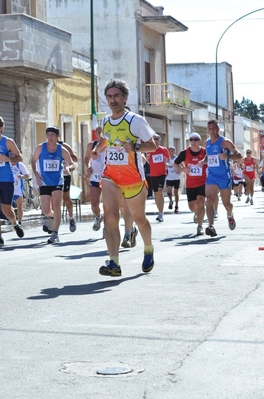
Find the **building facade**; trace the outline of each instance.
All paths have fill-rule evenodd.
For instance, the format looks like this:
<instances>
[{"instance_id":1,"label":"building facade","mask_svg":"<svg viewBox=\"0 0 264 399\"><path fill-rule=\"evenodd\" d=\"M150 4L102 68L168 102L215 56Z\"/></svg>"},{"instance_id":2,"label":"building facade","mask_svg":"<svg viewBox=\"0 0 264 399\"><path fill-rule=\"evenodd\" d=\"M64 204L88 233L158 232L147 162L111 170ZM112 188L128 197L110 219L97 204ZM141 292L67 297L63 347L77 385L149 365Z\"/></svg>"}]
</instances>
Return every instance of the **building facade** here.
<instances>
[{"instance_id":1,"label":"building facade","mask_svg":"<svg viewBox=\"0 0 264 399\"><path fill-rule=\"evenodd\" d=\"M46 23L46 5L44 0L12 0L6 1L2 0L0 8L0 29L1 33L0 52L0 103L1 115L5 121L5 134L14 139L22 151L25 164L30 167L31 156L38 141L38 137L42 136L48 122L48 107L47 98L51 89L50 80L70 77L72 73L72 60L71 33Z\"/></svg>"},{"instance_id":2,"label":"building facade","mask_svg":"<svg viewBox=\"0 0 264 399\"><path fill-rule=\"evenodd\" d=\"M51 24L47 23L47 13L48 5L46 0L0 0L0 29L1 33L0 54L0 100L1 114L5 121L5 134L14 139L22 151L25 163L31 172L30 159L35 148L38 144L46 139L45 132L47 125L54 124L60 126L62 138L70 144L80 160L77 170L73 172L73 184L82 185L84 194L83 199L87 199L87 183L84 179L84 171L82 162L91 133L91 67L90 58L84 55L73 51L72 44L72 34L66 29L60 28L54 19ZM96 61L94 66L96 86Z\"/></svg>"},{"instance_id":3,"label":"building facade","mask_svg":"<svg viewBox=\"0 0 264 399\"><path fill-rule=\"evenodd\" d=\"M128 104L132 111L141 113L148 121L155 131L161 135L163 145L169 145L169 142L182 138L182 119L190 115L192 110L190 104L189 91L167 82L165 50L165 35L169 32L182 32L187 31L187 27L172 17L163 15L163 7L155 7L145 0L114 0L110 2L94 2L93 22L94 30L94 56L98 63L98 93L99 97L98 112L109 112L104 94L105 83L111 78L116 78L126 80L130 87L130 92ZM47 19L50 23L72 32L72 42L73 50L86 56L90 56L90 22L91 18L90 11L90 2L71 0L56 2L48 0ZM175 119L176 130L170 140L169 136L169 122ZM75 18L71 18L74 12Z\"/></svg>"},{"instance_id":4,"label":"building facade","mask_svg":"<svg viewBox=\"0 0 264 399\"><path fill-rule=\"evenodd\" d=\"M49 116L50 122L60 127L61 133L61 139L71 146L78 159L78 167L72 173L72 184L82 187L82 198L83 202L89 201L89 191L87 183L85 166L83 162L85 155L88 142L91 141L92 135L91 112L91 69L90 58L74 52L72 54L72 62L73 70L71 78L59 79L55 79L49 83L52 85L52 92L48 100Z\"/></svg>"},{"instance_id":5,"label":"building facade","mask_svg":"<svg viewBox=\"0 0 264 399\"><path fill-rule=\"evenodd\" d=\"M226 62L218 63L217 73L218 75L218 98L216 99L216 64L197 63L175 64L167 64L167 72L168 80L180 86L188 87L190 93L191 103L195 101L199 102L198 106L192 113L191 130L200 133L203 139L207 139L207 124L208 120L216 118L216 102L218 103L218 117L221 133L234 142L244 156L248 148L252 149L254 156L260 159L262 154L261 139L264 128L263 124L240 116L234 115L234 104L233 83L232 66Z\"/></svg>"},{"instance_id":6,"label":"building facade","mask_svg":"<svg viewBox=\"0 0 264 399\"><path fill-rule=\"evenodd\" d=\"M218 102L218 118L221 130L228 139L234 140L234 102L233 85L232 66L225 62L218 64L217 70L218 80L218 98L216 101L216 64L204 63L187 63L167 64L167 72L168 80L173 83L184 87L188 87L191 92L190 95L191 99L200 103L208 104L208 111L207 116L203 113L199 122L198 118L200 113L196 113L196 121L200 123L197 125L201 127L203 126L206 132L207 123L208 119L215 119L216 113L216 102Z\"/></svg>"}]
</instances>

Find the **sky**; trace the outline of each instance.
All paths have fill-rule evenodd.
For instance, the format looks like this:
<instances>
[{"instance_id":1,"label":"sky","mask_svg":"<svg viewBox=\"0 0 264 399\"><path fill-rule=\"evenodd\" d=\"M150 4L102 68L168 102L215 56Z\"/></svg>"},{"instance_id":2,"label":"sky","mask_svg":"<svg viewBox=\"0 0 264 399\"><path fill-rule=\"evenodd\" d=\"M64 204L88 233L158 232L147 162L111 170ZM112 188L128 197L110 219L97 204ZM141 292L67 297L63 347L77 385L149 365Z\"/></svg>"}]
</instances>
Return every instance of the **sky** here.
<instances>
[{"instance_id":1,"label":"sky","mask_svg":"<svg viewBox=\"0 0 264 399\"><path fill-rule=\"evenodd\" d=\"M226 62L232 65L234 92L234 99L240 102L243 97L252 101L258 106L264 102L264 69L263 52L264 22L264 0L223 0L219 1L205 0L148 0L152 5L164 7L163 15L169 15L189 28L187 32L166 33L166 63L194 63L199 62L216 63L216 49L219 41L217 55L218 62ZM232 23L248 13L252 14L236 22L229 28ZM263 10L252 13L251 12L262 8Z\"/></svg>"}]
</instances>

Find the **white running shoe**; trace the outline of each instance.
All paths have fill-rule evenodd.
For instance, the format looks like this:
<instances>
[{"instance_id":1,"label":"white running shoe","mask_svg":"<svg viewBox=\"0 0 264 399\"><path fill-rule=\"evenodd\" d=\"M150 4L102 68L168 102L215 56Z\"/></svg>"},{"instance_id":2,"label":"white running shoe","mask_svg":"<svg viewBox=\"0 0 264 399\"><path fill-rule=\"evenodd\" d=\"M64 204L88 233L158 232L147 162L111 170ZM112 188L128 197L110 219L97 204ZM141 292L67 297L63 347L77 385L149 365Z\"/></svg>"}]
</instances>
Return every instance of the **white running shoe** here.
<instances>
[{"instance_id":1,"label":"white running shoe","mask_svg":"<svg viewBox=\"0 0 264 399\"><path fill-rule=\"evenodd\" d=\"M135 247L136 245L136 238L138 234L138 231L136 227L134 226L131 233L130 240L131 247Z\"/></svg>"},{"instance_id":2,"label":"white running shoe","mask_svg":"<svg viewBox=\"0 0 264 399\"><path fill-rule=\"evenodd\" d=\"M101 223L103 220L103 215L98 216L100 217L96 217L93 225L93 230L96 231L100 230L101 224Z\"/></svg>"},{"instance_id":3,"label":"white running shoe","mask_svg":"<svg viewBox=\"0 0 264 399\"><path fill-rule=\"evenodd\" d=\"M161 222L165 221L163 219L163 216L162 215L158 215L156 219L157 221Z\"/></svg>"},{"instance_id":4,"label":"white running shoe","mask_svg":"<svg viewBox=\"0 0 264 399\"><path fill-rule=\"evenodd\" d=\"M236 227L236 223L233 215L229 217L227 217L228 221L228 225L230 230L234 230Z\"/></svg>"},{"instance_id":5,"label":"white running shoe","mask_svg":"<svg viewBox=\"0 0 264 399\"><path fill-rule=\"evenodd\" d=\"M122 242L121 245L123 248L129 248L131 247L130 238L129 234L125 234Z\"/></svg>"},{"instance_id":6,"label":"white running shoe","mask_svg":"<svg viewBox=\"0 0 264 399\"><path fill-rule=\"evenodd\" d=\"M69 224L69 229L71 232L75 232L76 230L76 223L74 219L70 219Z\"/></svg>"},{"instance_id":7,"label":"white running shoe","mask_svg":"<svg viewBox=\"0 0 264 399\"><path fill-rule=\"evenodd\" d=\"M58 233L52 232L52 234L51 235L47 241L48 244L53 244L61 242L59 240L59 238Z\"/></svg>"},{"instance_id":8,"label":"white running shoe","mask_svg":"<svg viewBox=\"0 0 264 399\"><path fill-rule=\"evenodd\" d=\"M197 230L197 236L199 236L204 235L204 231L202 226L200 225L198 225Z\"/></svg>"}]
</instances>

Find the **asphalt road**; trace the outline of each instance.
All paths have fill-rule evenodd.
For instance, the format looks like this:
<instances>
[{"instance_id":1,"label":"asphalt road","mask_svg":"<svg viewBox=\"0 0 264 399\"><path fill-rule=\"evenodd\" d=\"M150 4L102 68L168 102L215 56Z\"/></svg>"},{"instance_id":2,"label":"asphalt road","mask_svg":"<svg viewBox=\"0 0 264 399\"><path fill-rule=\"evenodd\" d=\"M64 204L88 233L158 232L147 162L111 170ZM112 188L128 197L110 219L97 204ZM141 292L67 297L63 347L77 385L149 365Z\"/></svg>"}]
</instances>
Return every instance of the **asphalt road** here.
<instances>
[{"instance_id":1,"label":"asphalt road","mask_svg":"<svg viewBox=\"0 0 264 399\"><path fill-rule=\"evenodd\" d=\"M4 232L5 245L0 248L1 270L0 296L1 300L0 322L0 399L7 399L179 399L264 399L264 283L264 252L257 248L264 246L263 223L264 193L257 187L254 206L245 205L245 196L240 203L233 195L234 208L237 227L233 232L228 229L225 210L219 204L219 217L216 223L217 237L195 236L196 226L193 222L193 215L188 209L185 195L181 195L179 215L169 211L167 198L165 203L166 212L163 223L156 222L156 208L153 200L147 200L147 211L152 227L155 250L155 267L149 275L142 274L143 243L139 235L136 248L120 250L121 278L102 277L97 271L107 258L106 246L101 231L94 233L88 208L83 207L83 221L78 223L76 232L71 234L66 223L62 224L60 231L60 245L46 245L47 235L43 232L39 220L26 224L25 237L18 240L14 231ZM123 233L123 221L120 226Z\"/></svg>"}]
</instances>

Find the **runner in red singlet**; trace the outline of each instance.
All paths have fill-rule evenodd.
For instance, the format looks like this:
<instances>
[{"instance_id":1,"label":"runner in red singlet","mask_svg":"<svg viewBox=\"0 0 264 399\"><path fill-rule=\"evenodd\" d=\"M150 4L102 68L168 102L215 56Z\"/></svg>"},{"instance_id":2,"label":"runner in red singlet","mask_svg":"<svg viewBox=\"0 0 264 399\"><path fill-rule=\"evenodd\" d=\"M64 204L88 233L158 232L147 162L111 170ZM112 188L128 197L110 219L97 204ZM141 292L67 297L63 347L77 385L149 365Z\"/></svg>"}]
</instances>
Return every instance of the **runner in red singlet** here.
<instances>
[{"instance_id":1,"label":"runner in red singlet","mask_svg":"<svg viewBox=\"0 0 264 399\"><path fill-rule=\"evenodd\" d=\"M245 156L242 163L243 165L243 172L246 185L247 196L246 203L250 203L252 206L253 204L254 186L256 174L256 170L258 170L258 162L256 158L252 156L252 152L249 148L247 151L246 149L246 158Z\"/></svg>"}]
</instances>

